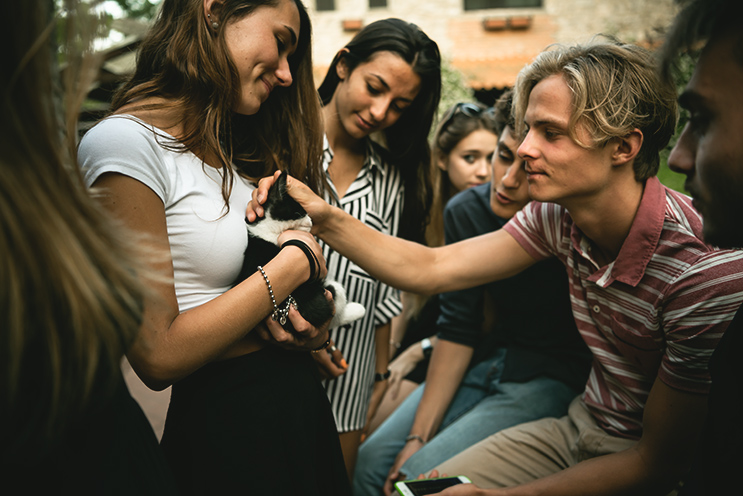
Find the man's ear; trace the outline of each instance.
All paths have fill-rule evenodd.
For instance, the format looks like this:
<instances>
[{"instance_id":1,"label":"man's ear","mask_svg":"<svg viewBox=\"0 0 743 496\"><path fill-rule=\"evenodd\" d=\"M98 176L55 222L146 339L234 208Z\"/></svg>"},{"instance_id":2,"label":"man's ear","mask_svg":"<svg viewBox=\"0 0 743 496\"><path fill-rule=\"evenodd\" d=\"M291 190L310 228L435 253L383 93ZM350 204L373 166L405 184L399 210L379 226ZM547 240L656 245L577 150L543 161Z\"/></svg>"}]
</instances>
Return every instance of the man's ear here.
<instances>
[{"instance_id":1,"label":"man's ear","mask_svg":"<svg viewBox=\"0 0 743 496\"><path fill-rule=\"evenodd\" d=\"M335 68L338 77L341 81L345 80L348 76L350 72L347 64L345 60L345 54L349 53L349 50L346 48L342 48L335 57L338 59Z\"/></svg>"},{"instance_id":2,"label":"man's ear","mask_svg":"<svg viewBox=\"0 0 743 496\"><path fill-rule=\"evenodd\" d=\"M628 163L635 159L642 146L644 138L642 131L636 128L625 136L617 138L614 144L615 147L612 153L612 165L619 166Z\"/></svg>"}]
</instances>

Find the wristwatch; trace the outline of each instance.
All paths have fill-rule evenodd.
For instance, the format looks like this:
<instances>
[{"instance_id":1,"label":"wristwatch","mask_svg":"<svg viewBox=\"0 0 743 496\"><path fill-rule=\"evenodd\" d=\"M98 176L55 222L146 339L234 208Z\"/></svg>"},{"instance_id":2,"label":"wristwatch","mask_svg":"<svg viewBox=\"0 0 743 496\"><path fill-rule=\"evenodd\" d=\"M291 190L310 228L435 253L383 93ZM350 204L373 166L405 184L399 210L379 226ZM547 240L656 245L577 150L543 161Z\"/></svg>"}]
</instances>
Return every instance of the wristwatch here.
<instances>
[{"instance_id":1,"label":"wristwatch","mask_svg":"<svg viewBox=\"0 0 743 496\"><path fill-rule=\"evenodd\" d=\"M374 377L375 382L379 382L387 380L390 376L392 372L388 369L385 373L381 373L377 372Z\"/></svg>"},{"instance_id":2,"label":"wristwatch","mask_svg":"<svg viewBox=\"0 0 743 496\"><path fill-rule=\"evenodd\" d=\"M421 348L425 359L430 357L433 350L433 345L430 339L429 338L425 338L421 340Z\"/></svg>"}]
</instances>

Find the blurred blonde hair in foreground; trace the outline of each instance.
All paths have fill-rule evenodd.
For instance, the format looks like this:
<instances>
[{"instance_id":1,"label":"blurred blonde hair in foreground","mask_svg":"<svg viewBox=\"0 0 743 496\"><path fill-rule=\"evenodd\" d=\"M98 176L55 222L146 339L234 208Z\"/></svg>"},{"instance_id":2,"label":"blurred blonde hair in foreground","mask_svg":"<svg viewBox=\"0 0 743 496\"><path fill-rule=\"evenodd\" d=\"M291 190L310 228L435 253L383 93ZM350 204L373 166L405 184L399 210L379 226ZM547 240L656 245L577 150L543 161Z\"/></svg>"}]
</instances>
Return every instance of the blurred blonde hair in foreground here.
<instances>
[{"instance_id":1,"label":"blurred blonde hair in foreground","mask_svg":"<svg viewBox=\"0 0 743 496\"><path fill-rule=\"evenodd\" d=\"M75 159L77 113L97 67L90 43L98 24L89 5L83 6L76 0L25 0L14 5L13 14L0 32L5 62L0 75L0 299L0 441L2 458L19 456L47 446L63 434L74 419L109 392L120 375L120 360L134 339L142 317L143 288L138 278L139 267L133 255L133 236L113 222L85 190ZM66 79L60 90L60 57L66 66ZM61 12L53 12L61 4Z\"/></svg>"}]
</instances>

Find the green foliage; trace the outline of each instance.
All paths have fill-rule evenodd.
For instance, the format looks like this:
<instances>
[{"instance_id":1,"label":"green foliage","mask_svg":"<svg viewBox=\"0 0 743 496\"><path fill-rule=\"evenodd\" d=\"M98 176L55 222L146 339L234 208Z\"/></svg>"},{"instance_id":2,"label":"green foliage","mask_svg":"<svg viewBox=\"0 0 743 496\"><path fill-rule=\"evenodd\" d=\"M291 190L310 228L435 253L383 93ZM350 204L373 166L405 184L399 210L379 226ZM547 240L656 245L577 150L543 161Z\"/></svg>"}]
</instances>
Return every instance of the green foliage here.
<instances>
[{"instance_id":1,"label":"green foliage","mask_svg":"<svg viewBox=\"0 0 743 496\"><path fill-rule=\"evenodd\" d=\"M432 139L436 125L448 108L461 101L470 102L475 102L474 92L467 84L465 77L458 69L454 68L448 60L442 59L441 73L442 83L441 97L437 113L437 118L429 134L429 139Z\"/></svg>"},{"instance_id":2,"label":"green foliage","mask_svg":"<svg viewBox=\"0 0 743 496\"><path fill-rule=\"evenodd\" d=\"M668 157L672 148L676 143L688 119L688 115L682 111L680 115L675 134L671 139L669 145L661 153L661 162L658 177L663 184L670 188L683 193L688 194L684 187L686 176L682 174L672 171L668 166ZM678 60L674 72L674 78L677 88L677 93L680 94L684 89L691 77L695 66L696 58L695 54L682 54Z\"/></svg>"},{"instance_id":3,"label":"green foliage","mask_svg":"<svg viewBox=\"0 0 743 496\"><path fill-rule=\"evenodd\" d=\"M71 62L71 57L80 57L92 51L94 40L99 39L104 39L109 35L111 20L110 16L99 9L100 0L85 1L78 4L69 0L55 0L56 20L55 38L58 49L58 61L62 67Z\"/></svg>"},{"instance_id":4,"label":"green foliage","mask_svg":"<svg viewBox=\"0 0 743 496\"><path fill-rule=\"evenodd\" d=\"M114 0L124 12L126 17L138 19L149 20L154 18L161 0Z\"/></svg>"},{"instance_id":5,"label":"green foliage","mask_svg":"<svg viewBox=\"0 0 743 496\"><path fill-rule=\"evenodd\" d=\"M658 177L662 184L663 184L669 188L688 195L688 193L683 186L686 179L685 175L672 171L667 165L667 157L668 153L666 150L661 157L661 165L658 173ZM665 158L662 156L665 155Z\"/></svg>"},{"instance_id":6,"label":"green foliage","mask_svg":"<svg viewBox=\"0 0 743 496\"><path fill-rule=\"evenodd\" d=\"M448 60L444 59L442 62L441 72L442 82L442 91L441 98L438 110L439 117L450 107L456 103L463 101L475 101L473 90L467 84L465 77L458 69L454 68Z\"/></svg>"}]
</instances>

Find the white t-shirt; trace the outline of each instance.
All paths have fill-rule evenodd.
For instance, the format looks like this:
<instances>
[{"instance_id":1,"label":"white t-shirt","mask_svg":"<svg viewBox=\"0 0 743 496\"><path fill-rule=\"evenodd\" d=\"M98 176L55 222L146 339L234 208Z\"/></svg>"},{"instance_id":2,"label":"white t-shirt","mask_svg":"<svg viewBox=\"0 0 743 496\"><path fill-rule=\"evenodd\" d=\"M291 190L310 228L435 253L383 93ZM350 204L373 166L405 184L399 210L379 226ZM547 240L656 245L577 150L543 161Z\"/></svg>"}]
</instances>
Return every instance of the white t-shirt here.
<instances>
[{"instance_id":1,"label":"white t-shirt","mask_svg":"<svg viewBox=\"0 0 743 496\"><path fill-rule=\"evenodd\" d=\"M172 151L160 145L172 144L171 136L131 116L117 115L103 120L87 132L81 141L78 159L83 171L86 184L90 187L101 174L115 172L134 178L149 187L163 201L175 277L175 289L180 312L199 306L220 295L232 287L241 269L248 238L245 220L245 210L254 187L236 174L229 200L230 209L227 213L221 191L222 179L219 171L205 164L191 152Z\"/></svg>"}]
</instances>

